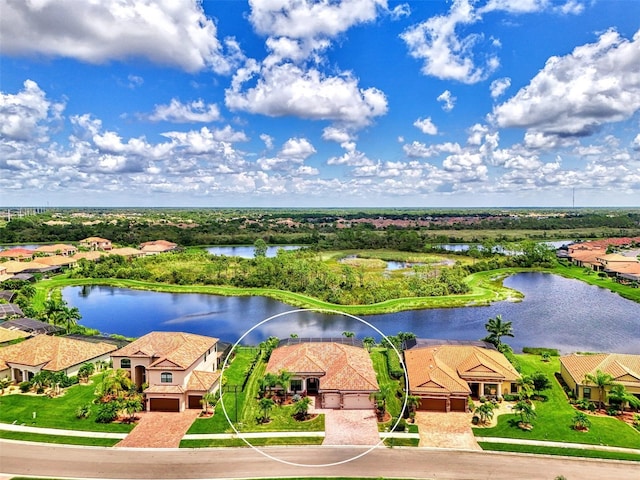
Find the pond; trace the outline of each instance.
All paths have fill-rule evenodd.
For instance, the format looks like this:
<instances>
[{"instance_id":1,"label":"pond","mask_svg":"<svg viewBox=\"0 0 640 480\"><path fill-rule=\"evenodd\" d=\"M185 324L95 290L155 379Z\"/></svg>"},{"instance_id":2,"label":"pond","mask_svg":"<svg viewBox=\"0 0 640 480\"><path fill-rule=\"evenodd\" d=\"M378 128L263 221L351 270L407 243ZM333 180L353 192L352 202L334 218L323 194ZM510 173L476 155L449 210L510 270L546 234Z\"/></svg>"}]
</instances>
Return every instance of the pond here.
<instances>
[{"instance_id":1,"label":"pond","mask_svg":"<svg viewBox=\"0 0 640 480\"><path fill-rule=\"evenodd\" d=\"M505 279L505 285L525 293L523 302L499 302L487 307L478 307L420 310L361 317L386 334L393 335L400 331L413 332L419 337L430 338L476 340L486 336L484 325L488 318L501 314L503 319L512 321L515 338L505 339L517 352L524 346L543 346L557 348L566 353L577 351L603 351L640 354L640 306L609 291L555 275L540 273L521 273ZM104 332L136 337L153 330L189 332L217 337L225 341L234 342L245 332L264 319L295 309L289 305L263 297L228 297L198 294L171 294L97 286L93 287L68 287L63 290L63 298L72 306L78 307L83 317L81 324ZM295 333L301 337L320 336L340 336L343 331L353 331L358 337L371 336L379 340L379 335L365 324L346 316L307 312L286 315L255 330L242 341L246 344L256 344L271 335L283 338Z\"/></svg>"},{"instance_id":2,"label":"pond","mask_svg":"<svg viewBox=\"0 0 640 480\"><path fill-rule=\"evenodd\" d=\"M217 246L205 247L205 250L210 253L216 255L232 256L244 258L255 258L255 247L251 245L242 245L240 246ZM300 249L302 246L288 245L283 246L268 246L266 252L266 257L276 257L278 250L293 250Z\"/></svg>"}]
</instances>

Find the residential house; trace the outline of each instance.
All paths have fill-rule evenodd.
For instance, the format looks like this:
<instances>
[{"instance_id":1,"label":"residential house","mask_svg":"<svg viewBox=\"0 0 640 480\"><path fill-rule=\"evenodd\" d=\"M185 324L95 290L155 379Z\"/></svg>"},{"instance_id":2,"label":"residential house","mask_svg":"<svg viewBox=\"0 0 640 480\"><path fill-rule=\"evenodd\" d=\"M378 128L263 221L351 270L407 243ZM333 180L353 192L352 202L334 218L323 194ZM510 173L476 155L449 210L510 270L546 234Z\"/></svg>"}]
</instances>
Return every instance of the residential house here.
<instances>
[{"instance_id":1,"label":"residential house","mask_svg":"<svg viewBox=\"0 0 640 480\"><path fill-rule=\"evenodd\" d=\"M177 248L177 244L175 243L164 240L158 240L154 241L145 242L140 244L139 249L146 255L152 255L160 253L164 253L172 251Z\"/></svg>"},{"instance_id":2,"label":"residential house","mask_svg":"<svg viewBox=\"0 0 640 480\"><path fill-rule=\"evenodd\" d=\"M103 250L107 251L112 249L112 243L110 240L98 237L89 237L80 241L79 244L82 247L87 248L91 250Z\"/></svg>"},{"instance_id":3,"label":"residential house","mask_svg":"<svg viewBox=\"0 0 640 480\"><path fill-rule=\"evenodd\" d=\"M45 245L37 247L35 250L36 253L44 254L48 256L56 255L68 257L73 255L77 253L77 249L74 245L60 244L56 244L52 245Z\"/></svg>"},{"instance_id":4,"label":"residential house","mask_svg":"<svg viewBox=\"0 0 640 480\"><path fill-rule=\"evenodd\" d=\"M9 303L7 304L0 304L0 320L5 319L9 317L17 316L22 317L24 314L18 304Z\"/></svg>"},{"instance_id":5,"label":"residential house","mask_svg":"<svg viewBox=\"0 0 640 480\"><path fill-rule=\"evenodd\" d=\"M373 409L375 404L370 395L380 389L369 353L363 347L361 341L354 339L307 339L297 338L284 340L273 350L267 365L266 372L278 375L282 371L289 372L292 376L289 387L290 392L305 392L309 395L318 395L322 408L339 409Z\"/></svg>"},{"instance_id":6,"label":"residential house","mask_svg":"<svg viewBox=\"0 0 640 480\"><path fill-rule=\"evenodd\" d=\"M561 368L560 373L565 382L574 393L577 399L585 399L599 402L599 394L598 387L585 380L586 374L595 375L598 370L610 375L615 383L623 384L629 393L633 394L640 399L640 355L624 354L613 354L602 353L598 354L573 354L560 357Z\"/></svg>"},{"instance_id":7,"label":"residential house","mask_svg":"<svg viewBox=\"0 0 640 480\"><path fill-rule=\"evenodd\" d=\"M144 252L134 248L128 247L123 247L121 248L115 248L110 250L108 254L115 255L119 255L129 259L134 258L145 256Z\"/></svg>"},{"instance_id":8,"label":"residential house","mask_svg":"<svg viewBox=\"0 0 640 480\"><path fill-rule=\"evenodd\" d=\"M201 401L204 394L208 392L215 392L219 387L220 372L218 367L221 354L218 350L218 338L178 332L150 332L112 354L113 367L125 370L137 386L144 389L147 411L183 411L187 408L192 409L202 408Z\"/></svg>"},{"instance_id":9,"label":"residential house","mask_svg":"<svg viewBox=\"0 0 640 480\"><path fill-rule=\"evenodd\" d=\"M503 354L496 350L494 346L486 342L446 341L433 339L414 339L405 345L404 356L406 369L408 374L409 394L420 397L419 410L438 411L446 412L453 411L466 412L468 407L468 398L491 397L497 398L507 393L516 393L519 374Z\"/></svg>"},{"instance_id":10,"label":"residential house","mask_svg":"<svg viewBox=\"0 0 640 480\"><path fill-rule=\"evenodd\" d=\"M2 323L0 323L0 346L15 342L17 340L26 338L30 336L27 332L12 329L4 328Z\"/></svg>"},{"instance_id":11,"label":"residential house","mask_svg":"<svg viewBox=\"0 0 640 480\"><path fill-rule=\"evenodd\" d=\"M109 360L110 353L117 349L114 345L103 343L91 343L59 336L39 335L19 343L0 348L0 377L5 376L10 378L14 382L18 383L29 380L40 371L64 372L68 376L77 375L80 368L84 363L95 363Z\"/></svg>"},{"instance_id":12,"label":"residential house","mask_svg":"<svg viewBox=\"0 0 640 480\"><path fill-rule=\"evenodd\" d=\"M23 261L32 259L35 252L35 250L21 248L15 247L17 248L11 248L6 250L0 251L0 259L12 260L17 261Z\"/></svg>"}]
</instances>

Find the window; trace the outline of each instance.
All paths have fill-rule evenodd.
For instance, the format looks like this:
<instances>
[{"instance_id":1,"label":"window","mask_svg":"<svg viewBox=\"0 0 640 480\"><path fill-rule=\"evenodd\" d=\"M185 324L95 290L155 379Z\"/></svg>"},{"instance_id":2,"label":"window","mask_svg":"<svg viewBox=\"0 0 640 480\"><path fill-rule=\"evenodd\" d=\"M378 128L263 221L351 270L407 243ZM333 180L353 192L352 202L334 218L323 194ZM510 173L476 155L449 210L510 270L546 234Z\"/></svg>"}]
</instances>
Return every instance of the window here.
<instances>
[{"instance_id":1,"label":"window","mask_svg":"<svg viewBox=\"0 0 640 480\"><path fill-rule=\"evenodd\" d=\"M131 360L129 359L121 359L120 363L120 367L123 368L130 369L131 367Z\"/></svg>"},{"instance_id":2,"label":"window","mask_svg":"<svg viewBox=\"0 0 640 480\"><path fill-rule=\"evenodd\" d=\"M161 375L161 383L172 383L172 373L168 372L162 372Z\"/></svg>"},{"instance_id":3,"label":"window","mask_svg":"<svg viewBox=\"0 0 640 480\"><path fill-rule=\"evenodd\" d=\"M510 389L510 393L512 393L513 394L518 393L518 387L517 383L513 382L512 381Z\"/></svg>"},{"instance_id":4,"label":"window","mask_svg":"<svg viewBox=\"0 0 640 480\"><path fill-rule=\"evenodd\" d=\"M583 398L588 399L592 398L591 397L591 388L589 387L584 387L583 392Z\"/></svg>"},{"instance_id":5,"label":"window","mask_svg":"<svg viewBox=\"0 0 640 480\"><path fill-rule=\"evenodd\" d=\"M300 379L295 379L290 381L290 387L291 391L296 392L302 390L302 380Z\"/></svg>"}]
</instances>

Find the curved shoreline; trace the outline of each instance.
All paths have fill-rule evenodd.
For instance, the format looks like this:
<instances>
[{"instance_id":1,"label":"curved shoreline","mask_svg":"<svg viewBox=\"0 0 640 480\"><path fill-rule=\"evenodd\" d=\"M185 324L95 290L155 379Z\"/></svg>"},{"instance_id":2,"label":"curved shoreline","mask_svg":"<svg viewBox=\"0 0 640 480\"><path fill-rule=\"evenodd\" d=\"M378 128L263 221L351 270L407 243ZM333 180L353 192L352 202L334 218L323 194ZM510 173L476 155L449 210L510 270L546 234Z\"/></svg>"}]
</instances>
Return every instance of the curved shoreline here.
<instances>
[{"instance_id":1,"label":"curved shoreline","mask_svg":"<svg viewBox=\"0 0 640 480\"><path fill-rule=\"evenodd\" d=\"M520 301L523 297L522 293L502 285L503 279L513 274L528 271L527 269L501 269L473 274L466 278L472 290L470 294L435 297L408 297L389 300L375 304L365 305L340 305L320 300L301 294L274 289L195 285L175 285L124 279L64 278L59 277L42 281L35 285L39 293L37 297L42 303L55 290L70 286L97 285L170 293L182 293L205 294L225 296L264 296L298 308L307 308L321 310L336 310L356 315L374 315L421 309L484 306L500 301Z\"/></svg>"}]
</instances>

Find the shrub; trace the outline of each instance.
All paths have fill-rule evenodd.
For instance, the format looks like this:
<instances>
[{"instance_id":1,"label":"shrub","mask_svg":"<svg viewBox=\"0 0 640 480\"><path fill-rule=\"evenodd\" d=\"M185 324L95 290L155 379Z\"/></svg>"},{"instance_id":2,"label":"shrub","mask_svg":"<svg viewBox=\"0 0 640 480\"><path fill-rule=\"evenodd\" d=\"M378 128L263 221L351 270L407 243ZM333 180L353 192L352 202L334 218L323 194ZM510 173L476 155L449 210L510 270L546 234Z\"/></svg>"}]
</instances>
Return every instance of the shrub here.
<instances>
[{"instance_id":1,"label":"shrub","mask_svg":"<svg viewBox=\"0 0 640 480\"><path fill-rule=\"evenodd\" d=\"M117 418L120 407L116 402L107 402L99 405L98 410L95 421L99 423L108 423L112 422Z\"/></svg>"},{"instance_id":2,"label":"shrub","mask_svg":"<svg viewBox=\"0 0 640 480\"><path fill-rule=\"evenodd\" d=\"M504 401L510 401L510 402L514 401L518 401L520 397L519 396L518 394L504 394L503 397Z\"/></svg>"},{"instance_id":3,"label":"shrub","mask_svg":"<svg viewBox=\"0 0 640 480\"><path fill-rule=\"evenodd\" d=\"M91 412L91 404L85 404L80 406L79 406L76 411L76 417L79 419L85 419L89 417Z\"/></svg>"},{"instance_id":4,"label":"shrub","mask_svg":"<svg viewBox=\"0 0 640 480\"><path fill-rule=\"evenodd\" d=\"M404 370L397 355L395 350L390 348L386 350L387 365L389 374L391 378L398 379L402 378L404 374Z\"/></svg>"},{"instance_id":5,"label":"shrub","mask_svg":"<svg viewBox=\"0 0 640 480\"><path fill-rule=\"evenodd\" d=\"M607 415L611 416L615 416L619 414L620 413L618 409L613 407L611 407L607 409Z\"/></svg>"},{"instance_id":6,"label":"shrub","mask_svg":"<svg viewBox=\"0 0 640 480\"><path fill-rule=\"evenodd\" d=\"M537 347L523 347L522 351L525 353L537 355L542 355L546 353L550 356L559 356L559 351L553 348Z\"/></svg>"},{"instance_id":7,"label":"shrub","mask_svg":"<svg viewBox=\"0 0 640 480\"><path fill-rule=\"evenodd\" d=\"M31 382L22 382L19 384L19 388L22 393L26 393L30 390L32 386Z\"/></svg>"},{"instance_id":8,"label":"shrub","mask_svg":"<svg viewBox=\"0 0 640 480\"><path fill-rule=\"evenodd\" d=\"M391 421L392 429L394 431L404 432L407 428L407 422L403 419L401 418L398 422L398 418L394 417ZM397 426L396 424L397 421Z\"/></svg>"}]
</instances>

